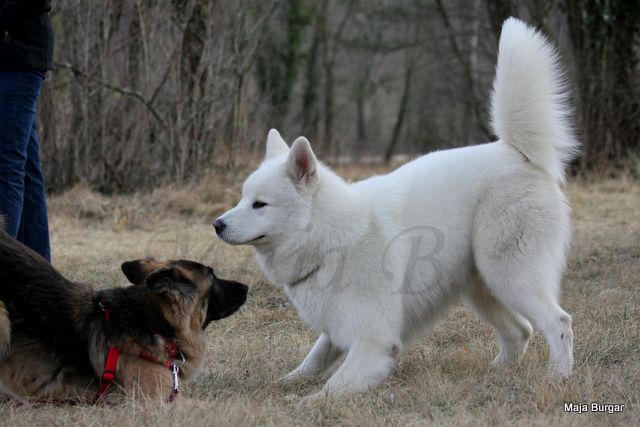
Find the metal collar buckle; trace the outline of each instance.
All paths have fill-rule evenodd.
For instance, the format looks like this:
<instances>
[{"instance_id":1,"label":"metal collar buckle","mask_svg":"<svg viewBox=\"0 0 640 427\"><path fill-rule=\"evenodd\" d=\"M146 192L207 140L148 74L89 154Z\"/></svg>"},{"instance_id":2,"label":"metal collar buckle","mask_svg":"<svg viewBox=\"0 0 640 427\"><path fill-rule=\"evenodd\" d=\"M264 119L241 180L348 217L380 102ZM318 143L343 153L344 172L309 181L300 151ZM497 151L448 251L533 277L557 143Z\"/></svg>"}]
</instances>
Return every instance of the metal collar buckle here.
<instances>
[{"instance_id":1,"label":"metal collar buckle","mask_svg":"<svg viewBox=\"0 0 640 427\"><path fill-rule=\"evenodd\" d=\"M172 375L173 383L173 390L172 395L169 400L172 401L174 396L179 393L179 374L181 366L186 362L186 360L181 350L180 353L181 361L178 362L174 361L171 366Z\"/></svg>"}]
</instances>

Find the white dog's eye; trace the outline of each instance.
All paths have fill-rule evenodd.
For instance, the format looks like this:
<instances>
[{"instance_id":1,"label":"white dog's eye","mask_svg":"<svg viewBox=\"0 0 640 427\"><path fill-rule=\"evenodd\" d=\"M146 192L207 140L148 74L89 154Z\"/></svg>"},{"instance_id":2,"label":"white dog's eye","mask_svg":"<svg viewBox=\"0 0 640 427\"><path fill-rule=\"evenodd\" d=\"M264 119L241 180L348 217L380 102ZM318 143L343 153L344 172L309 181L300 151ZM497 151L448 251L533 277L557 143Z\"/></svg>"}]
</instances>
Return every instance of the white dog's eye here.
<instances>
[{"instance_id":1,"label":"white dog's eye","mask_svg":"<svg viewBox=\"0 0 640 427\"><path fill-rule=\"evenodd\" d=\"M254 202L252 206L253 209L260 209L268 205L266 203L258 200Z\"/></svg>"}]
</instances>

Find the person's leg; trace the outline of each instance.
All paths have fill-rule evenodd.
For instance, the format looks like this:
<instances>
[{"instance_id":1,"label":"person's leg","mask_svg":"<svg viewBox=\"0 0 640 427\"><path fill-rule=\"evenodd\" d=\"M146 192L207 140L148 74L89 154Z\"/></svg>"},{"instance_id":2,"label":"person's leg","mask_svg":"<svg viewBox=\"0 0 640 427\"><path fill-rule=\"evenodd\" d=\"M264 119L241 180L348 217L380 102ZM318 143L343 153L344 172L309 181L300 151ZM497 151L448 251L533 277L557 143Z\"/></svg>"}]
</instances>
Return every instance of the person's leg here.
<instances>
[{"instance_id":1,"label":"person's leg","mask_svg":"<svg viewBox=\"0 0 640 427\"><path fill-rule=\"evenodd\" d=\"M25 167L24 195L24 199L21 222L17 237L23 243L50 261L50 251L49 232L44 179L41 168L39 148L39 140L35 123L34 123L27 149L27 159Z\"/></svg>"},{"instance_id":2,"label":"person's leg","mask_svg":"<svg viewBox=\"0 0 640 427\"><path fill-rule=\"evenodd\" d=\"M0 71L0 214L6 218L6 229L11 236L17 236L22 218L25 186L25 169L27 161L27 150L35 121L37 102L44 73L31 71Z\"/></svg>"},{"instance_id":3,"label":"person's leg","mask_svg":"<svg viewBox=\"0 0 640 427\"><path fill-rule=\"evenodd\" d=\"M24 181L26 158L26 151L35 115L22 114L21 89L22 72L0 71L0 215L4 216L6 221L6 231L15 238L18 232L21 219L24 193Z\"/></svg>"}]
</instances>

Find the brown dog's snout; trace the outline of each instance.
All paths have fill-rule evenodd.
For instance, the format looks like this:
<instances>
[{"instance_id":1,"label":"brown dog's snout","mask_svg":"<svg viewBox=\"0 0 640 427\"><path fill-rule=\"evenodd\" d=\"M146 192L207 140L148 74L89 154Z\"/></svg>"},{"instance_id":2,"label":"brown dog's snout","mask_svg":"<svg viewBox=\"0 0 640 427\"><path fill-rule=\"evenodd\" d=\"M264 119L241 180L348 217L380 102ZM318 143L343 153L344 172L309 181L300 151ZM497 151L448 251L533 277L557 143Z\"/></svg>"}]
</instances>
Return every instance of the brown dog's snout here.
<instances>
[{"instance_id":1,"label":"brown dog's snout","mask_svg":"<svg viewBox=\"0 0 640 427\"><path fill-rule=\"evenodd\" d=\"M204 329L209 322L227 317L239 310L242 305L246 302L249 288L245 285L238 282L222 280L218 280L216 284L217 290L210 294L210 303L208 310L206 322L202 325Z\"/></svg>"},{"instance_id":2,"label":"brown dog's snout","mask_svg":"<svg viewBox=\"0 0 640 427\"><path fill-rule=\"evenodd\" d=\"M248 286L237 282L233 282L227 289L227 295L231 303L239 308L241 306L246 302L248 294Z\"/></svg>"}]
</instances>

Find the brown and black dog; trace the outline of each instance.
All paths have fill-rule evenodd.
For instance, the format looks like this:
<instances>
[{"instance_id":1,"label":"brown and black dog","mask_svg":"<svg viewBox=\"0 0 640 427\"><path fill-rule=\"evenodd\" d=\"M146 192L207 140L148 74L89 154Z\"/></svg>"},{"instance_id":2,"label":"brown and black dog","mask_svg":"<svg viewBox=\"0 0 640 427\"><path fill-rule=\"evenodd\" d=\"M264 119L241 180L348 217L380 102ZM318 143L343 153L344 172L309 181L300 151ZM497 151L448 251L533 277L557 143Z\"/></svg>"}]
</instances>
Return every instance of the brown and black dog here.
<instances>
[{"instance_id":1,"label":"brown and black dog","mask_svg":"<svg viewBox=\"0 0 640 427\"><path fill-rule=\"evenodd\" d=\"M235 282L218 279L211 268L198 263L184 260L160 262L149 259L125 262L121 268L133 286L112 288L96 291L90 286L69 281L37 254L8 235L0 223L0 392L16 398L93 402L108 388L136 395L175 397L176 384L173 369L184 382L194 377L202 368L207 347L205 329L210 322L229 316L238 310L246 300L248 286ZM113 367L116 376L110 380L107 375Z\"/></svg>"}]
</instances>

